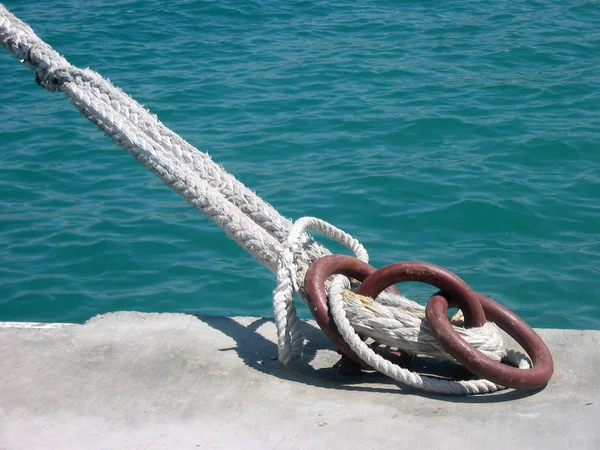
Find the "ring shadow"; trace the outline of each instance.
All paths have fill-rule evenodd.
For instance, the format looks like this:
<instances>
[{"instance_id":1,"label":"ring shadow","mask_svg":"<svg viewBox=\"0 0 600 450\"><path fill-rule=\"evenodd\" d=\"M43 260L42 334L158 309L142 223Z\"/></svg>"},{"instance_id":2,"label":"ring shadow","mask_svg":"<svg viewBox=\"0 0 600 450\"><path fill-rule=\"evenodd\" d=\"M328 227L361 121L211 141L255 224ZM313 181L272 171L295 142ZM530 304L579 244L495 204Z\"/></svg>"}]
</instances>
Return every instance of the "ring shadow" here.
<instances>
[{"instance_id":1,"label":"ring shadow","mask_svg":"<svg viewBox=\"0 0 600 450\"><path fill-rule=\"evenodd\" d=\"M428 393L409 386L404 386L378 372L362 372L359 376L341 375L337 367L314 368L310 363L315 359L318 350L327 349L335 351L335 349L320 330L307 322L301 321L300 326L301 332L305 339L304 354L289 366L285 366L278 361L276 344L259 333L258 329L265 324L272 323L273 319L257 318L246 326L229 317L196 315L199 320L233 339L236 343L235 347L219 349L222 351L235 351L244 364L260 372L288 381L329 389L409 395L416 395L444 402L481 404L496 403L526 398L539 392L545 388L528 391L505 390L494 394L462 396ZM420 367L426 371L432 368ZM382 385L380 387L371 386L374 384Z\"/></svg>"}]
</instances>

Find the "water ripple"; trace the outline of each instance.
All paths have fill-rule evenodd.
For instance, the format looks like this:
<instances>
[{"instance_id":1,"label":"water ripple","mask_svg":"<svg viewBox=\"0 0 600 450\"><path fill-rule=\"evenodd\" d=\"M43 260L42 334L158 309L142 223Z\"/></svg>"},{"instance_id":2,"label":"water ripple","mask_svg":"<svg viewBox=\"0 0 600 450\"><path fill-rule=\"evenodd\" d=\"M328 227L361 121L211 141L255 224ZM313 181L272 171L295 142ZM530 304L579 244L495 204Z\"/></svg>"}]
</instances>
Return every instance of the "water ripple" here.
<instances>
[{"instance_id":1,"label":"water ripple","mask_svg":"<svg viewBox=\"0 0 600 450\"><path fill-rule=\"evenodd\" d=\"M378 266L400 259L421 259L448 266L475 287L508 305L537 327L600 328L598 269L600 258L600 135L600 63L600 9L596 2L497 2L494 9L481 2L454 0L445 3L362 1L178 1L102 0L50 2L42 8L33 0L5 1L5 5L76 65L95 69L128 92L189 141L205 151L289 218L315 214L347 230L365 242ZM0 320L82 321L98 313L121 309L199 313L271 315L269 295L275 280L221 232L81 118L65 99L34 86L32 74L6 53L0 61L0 181Z\"/></svg>"}]
</instances>

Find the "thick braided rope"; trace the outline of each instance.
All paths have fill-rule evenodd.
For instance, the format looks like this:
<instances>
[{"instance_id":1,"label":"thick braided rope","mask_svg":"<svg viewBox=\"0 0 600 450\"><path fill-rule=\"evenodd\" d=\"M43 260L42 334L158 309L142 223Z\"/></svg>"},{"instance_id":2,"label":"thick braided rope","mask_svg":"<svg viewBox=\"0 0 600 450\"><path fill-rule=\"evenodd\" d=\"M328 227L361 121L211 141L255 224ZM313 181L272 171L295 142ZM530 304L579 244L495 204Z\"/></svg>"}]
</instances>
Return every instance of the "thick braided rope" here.
<instances>
[{"instance_id":1,"label":"thick braided rope","mask_svg":"<svg viewBox=\"0 0 600 450\"><path fill-rule=\"evenodd\" d=\"M195 206L201 209L233 238L271 270L275 271L276 255L271 251L289 232L292 223L283 217L273 208L213 161L208 154L199 151L166 127L152 114L129 96L93 71L75 68L49 46L39 39L30 27L19 20L0 5L0 39L6 48L35 71L38 84L51 91L63 91L74 105L88 118L147 167L153 171ZM212 194L213 204L221 204L225 198L230 204L226 216L228 220L214 220L223 214L205 209L208 202L197 201L197 196L191 197L178 189L173 177L184 168L190 168L186 180L196 179L198 184L205 184L204 190ZM146 153L150 154L160 148L169 154L162 171L150 166L155 160L146 157L145 164L140 157L139 145L143 139L146 145ZM308 240L307 252L315 258L326 254L326 250ZM125 123L129 124L128 133L121 133L118 127ZM171 167L169 160L179 160L179 168ZM259 226L260 230L244 219L244 214ZM248 239L250 233L260 237L259 241ZM265 236L265 232L271 235L275 240ZM228 223L234 224L227 228Z\"/></svg>"},{"instance_id":2,"label":"thick braided rope","mask_svg":"<svg viewBox=\"0 0 600 450\"><path fill-rule=\"evenodd\" d=\"M105 102L101 101L102 95L93 88L74 82L65 84L64 91L71 102L102 130L135 157L139 162L152 171L184 198L204 213L259 261L271 269L275 267L277 255L281 248L277 240L245 215L219 192L209 186L207 182L194 171L172 155L168 146L159 144L137 129L128 119L117 114Z\"/></svg>"},{"instance_id":3,"label":"thick braided rope","mask_svg":"<svg viewBox=\"0 0 600 450\"><path fill-rule=\"evenodd\" d=\"M60 90L65 81L73 81L73 78L79 76L87 83L110 96L112 108L126 117L130 117L137 128L159 142L167 142L173 152L185 162L201 173L205 173L210 185L219 191L234 204L251 216L256 216L255 221L261 224L279 240L283 240L291 227L291 222L283 217L269 204L263 200L220 166L213 162L209 155L198 150L159 121L156 117L128 95L103 78L90 71L79 72L49 46L39 39L30 27L8 12L4 7L0 4L0 31L0 35L5 47L33 69L36 73L36 79L41 86L52 91Z\"/></svg>"},{"instance_id":4,"label":"thick braided rope","mask_svg":"<svg viewBox=\"0 0 600 450\"><path fill-rule=\"evenodd\" d=\"M425 307L409 300L400 295L384 292L375 300L368 297L360 296L346 289L343 294L345 314L357 333L367 336L382 344L400 348L404 351L411 354L425 354L433 357L445 359L452 359L439 344L432 334L425 316ZM488 322L482 326L468 329L461 326L454 326L455 330L463 339L493 360L499 361L507 355L503 339L499 329L494 323Z\"/></svg>"}]
</instances>

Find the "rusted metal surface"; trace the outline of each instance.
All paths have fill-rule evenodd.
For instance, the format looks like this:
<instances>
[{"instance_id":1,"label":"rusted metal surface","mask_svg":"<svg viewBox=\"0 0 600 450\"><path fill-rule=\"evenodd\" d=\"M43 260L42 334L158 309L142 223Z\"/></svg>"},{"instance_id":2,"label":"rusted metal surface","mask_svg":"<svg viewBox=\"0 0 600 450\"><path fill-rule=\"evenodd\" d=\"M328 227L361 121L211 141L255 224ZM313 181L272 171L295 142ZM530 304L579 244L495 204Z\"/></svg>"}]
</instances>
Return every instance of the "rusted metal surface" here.
<instances>
[{"instance_id":1,"label":"rusted metal surface","mask_svg":"<svg viewBox=\"0 0 600 450\"><path fill-rule=\"evenodd\" d=\"M486 321L486 316L475 292L461 279L450 271L436 265L417 261L407 261L388 265L376 271L366 279L357 291L357 294L375 298L384 290L393 284L410 281L426 283L434 286L445 292L452 304L460 308L465 318L465 325L469 327L482 326Z\"/></svg>"},{"instance_id":2,"label":"rusted metal surface","mask_svg":"<svg viewBox=\"0 0 600 450\"><path fill-rule=\"evenodd\" d=\"M452 327L447 317L448 299L443 295L436 294L429 300L426 310L426 315L432 333L440 343L446 352L478 376L510 388L525 390L537 389L546 385L553 373L554 367L552 356L547 346L541 338L524 320L500 304L481 294L477 294L478 300L481 304L488 320L494 322L522 346L532 360L533 367L529 369L520 369L490 359L466 342L460 336Z\"/></svg>"}]
</instances>

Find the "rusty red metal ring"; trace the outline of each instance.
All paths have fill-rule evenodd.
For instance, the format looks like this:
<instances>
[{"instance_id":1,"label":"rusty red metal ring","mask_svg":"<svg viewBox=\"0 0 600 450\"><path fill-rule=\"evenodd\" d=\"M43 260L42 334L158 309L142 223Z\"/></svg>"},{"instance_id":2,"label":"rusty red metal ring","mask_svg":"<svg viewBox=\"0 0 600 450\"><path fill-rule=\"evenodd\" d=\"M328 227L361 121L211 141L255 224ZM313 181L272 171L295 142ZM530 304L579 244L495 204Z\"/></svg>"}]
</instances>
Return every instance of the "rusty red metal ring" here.
<instances>
[{"instance_id":1,"label":"rusty red metal ring","mask_svg":"<svg viewBox=\"0 0 600 450\"><path fill-rule=\"evenodd\" d=\"M328 277L335 274L342 274L360 281L364 280L370 275L376 272L375 268L353 257L342 255L329 255L319 259L310 266L305 278L305 287L308 305L312 314L319 326L336 347L345 355L363 366L369 366L360 359L344 340L340 334L329 312L328 303L325 287L325 282ZM391 288L393 292L399 294L396 288Z\"/></svg>"},{"instance_id":2,"label":"rusty red metal ring","mask_svg":"<svg viewBox=\"0 0 600 450\"><path fill-rule=\"evenodd\" d=\"M552 356L548 348L539 335L521 318L495 301L481 294L477 294L478 299L482 306L488 319L496 324L518 342L528 354L532 361L533 367L529 369L520 369L491 360L461 338L459 334L453 329L447 317L448 299L441 295L434 295L429 301L426 308L426 316L433 334L446 352L478 376L507 387L523 390L537 389L546 385L553 373L554 366Z\"/></svg>"},{"instance_id":3,"label":"rusty red metal ring","mask_svg":"<svg viewBox=\"0 0 600 450\"><path fill-rule=\"evenodd\" d=\"M461 309L465 318L465 326L470 327L482 326L486 321L486 316L475 292L461 279L451 272L443 268L429 263L414 261L407 261L388 265L378 270L367 278L356 292L358 294L374 298L391 285L402 282L413 281L425 283L435 286L447 294L452 303Z\"/></svg>"}]
</instances>

